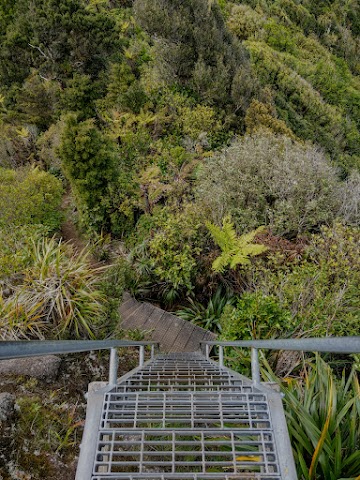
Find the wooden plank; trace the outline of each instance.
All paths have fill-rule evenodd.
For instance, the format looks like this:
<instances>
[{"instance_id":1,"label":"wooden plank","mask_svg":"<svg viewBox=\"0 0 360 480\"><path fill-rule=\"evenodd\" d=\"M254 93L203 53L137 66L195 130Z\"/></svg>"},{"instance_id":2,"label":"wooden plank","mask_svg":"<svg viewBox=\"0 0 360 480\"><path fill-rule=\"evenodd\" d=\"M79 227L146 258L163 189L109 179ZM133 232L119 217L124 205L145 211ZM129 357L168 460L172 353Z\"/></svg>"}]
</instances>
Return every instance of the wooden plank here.
<instances>
[{"instance_id":1,"label":"wooden plank","mask_svg":"<svg viewBox=\"0 0 360 480\"><path fill-rule=\"evenodd\" d=\"M181 330L178 335L174 340L172 347L172 351L175 352L192 351L196 351L196 348L190 348L190 350L187 349L186 346L191 338L193 334L196 329L196 326L191 323L187 321L183 320L183 325Z\"/></svg>"},{"instance_id":2,"label":"wooden plank","mask_svg":"<svg viewBox=\"0 0 360 480\"><path fill-rule=\"evenodd\" d=\"M164 328L164 334L160 341L162 345L164 351L171 352L169 351L174 351L173 347L176 339L181 333L184 326L184 320L183 320L176 316L171 314L166 314L164 320L170 325L166 332Z\"/></svg>"},{"instance_id":3,"label":"wooden plank","mask_svg":"<svg viewBox=\"0 0 360 480\"><path fill-rule=\"evenodd\" d=\"M151 334L147 335L147 339L150 339L156 341L154 338L154 333L158 327L159 322L164 314L165 312L159 308L158 307L154 307L154 309L150 316L148 317L146 322L144 323L142 328L147 331L152 330Z\"/></svg>"},{"instance_id":4,"label":"wooden plank","mask_svg":"<svg viewBox=\"0 0 360 480\"><path fill-rule=\"evenodd\" d=\"M134 325L134 328L137 328L141 330L147 330L146 326L145 326L149 318L153 312L155 308L156 307L148 303L143 303L142 306L143 307L137 314L135 319L134 317L132 321Z\"/></svg>"},{"instance_id":5,"label":"wooden plank","mask_svg":"<svg viewBox=\"0 0 360 480\"><path fill-rule=\"evenodd\" d=\"M133 309L138 308L138 307L140 304L140 302L138 302L134 299L131 298L127 300L120 306L120 313L124 318L128 316L131 312Z\"/></svg>"},{"instance_id":6,"label":"wooden plank","mask_svg":"<svg viewBox=\"0 0 360 480\"><path fill-rule=\"evenodd\" d=\"M122 328L127 329L133 329L138 328L138 323L137 323L142 316L143 314L146 310L146 305L141 303L138 303L137 307L134 308L129 315L125 316L122 321Z\"/></svg>"}]
</instances>

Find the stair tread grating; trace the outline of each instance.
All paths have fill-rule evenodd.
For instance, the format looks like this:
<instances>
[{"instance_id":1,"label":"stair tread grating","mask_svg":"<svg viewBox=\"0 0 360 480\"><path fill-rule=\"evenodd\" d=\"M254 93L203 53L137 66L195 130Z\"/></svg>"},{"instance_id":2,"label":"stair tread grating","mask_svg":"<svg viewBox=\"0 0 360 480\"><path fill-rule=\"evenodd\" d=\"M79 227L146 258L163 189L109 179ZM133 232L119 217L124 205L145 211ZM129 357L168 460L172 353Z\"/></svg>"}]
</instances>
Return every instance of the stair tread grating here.
<instances>
[{"instance_id":1,"label":"stair tread grating","mask_svg":"<svg viewBox=\"0 0 360 480\"><path fill-rule=\"evenodd\" d=\"M223 479L239 479L277 480L281 479L267 395L248 382L237 379L227 370L207 360L199 354L174 354L165 356L159 356L105 394L92 480L119 479L173 480L177 479L198 480Z\"/></svg>"}]
</instances>

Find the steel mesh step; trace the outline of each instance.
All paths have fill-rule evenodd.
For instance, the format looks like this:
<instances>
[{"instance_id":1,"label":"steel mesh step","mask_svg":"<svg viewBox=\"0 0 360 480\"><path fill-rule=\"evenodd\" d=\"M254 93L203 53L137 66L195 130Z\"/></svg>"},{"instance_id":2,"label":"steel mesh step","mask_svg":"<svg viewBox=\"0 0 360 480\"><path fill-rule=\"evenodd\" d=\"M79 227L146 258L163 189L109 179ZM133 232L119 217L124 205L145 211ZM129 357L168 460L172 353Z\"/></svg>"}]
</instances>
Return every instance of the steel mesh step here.
<instances>
[{"instance_id":1,"label":"steel mesh step","mask_svg":"<svg viewBox=\"0 0 360 480\"><path fill-rule=\"evenodd\" d=\"M234 377L229 370L220 367L197 354L174 354L158 357L105 394L101 422L98 435L98 445L93 470L93 480L118 479L174 480L178 479L199 480L222 479L240 479L281 480L267 395L250 384Z\"/></svg>"}]
</instances>

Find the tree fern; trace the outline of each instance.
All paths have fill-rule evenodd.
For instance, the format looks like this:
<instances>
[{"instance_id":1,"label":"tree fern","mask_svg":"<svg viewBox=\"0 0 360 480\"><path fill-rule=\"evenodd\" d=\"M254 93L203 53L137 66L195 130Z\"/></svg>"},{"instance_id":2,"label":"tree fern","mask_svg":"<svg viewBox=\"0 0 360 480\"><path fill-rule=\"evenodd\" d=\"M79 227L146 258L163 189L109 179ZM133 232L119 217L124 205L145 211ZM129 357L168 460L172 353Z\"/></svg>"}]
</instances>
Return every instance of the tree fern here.
<instances>
[{"instance_id":1,"label":"tree fern","mask_svg":"<svg viewBox=\"0 0 360 480\"><path fill-rule=\"evenodd\" d=\"M260 227L253 231L238 237L232 222L230 216L223 217L222 228L207 221L206 225L214 241L220 248L222 252L220 256L216 258L212 265L213 270L222 273L228 266L230 269L234 269L239 265L246 265L250 264L250 257L256 256L266 251L267 247L258 244L252 243L255 237L265 227Z\"/></svg>"}]
</instances>

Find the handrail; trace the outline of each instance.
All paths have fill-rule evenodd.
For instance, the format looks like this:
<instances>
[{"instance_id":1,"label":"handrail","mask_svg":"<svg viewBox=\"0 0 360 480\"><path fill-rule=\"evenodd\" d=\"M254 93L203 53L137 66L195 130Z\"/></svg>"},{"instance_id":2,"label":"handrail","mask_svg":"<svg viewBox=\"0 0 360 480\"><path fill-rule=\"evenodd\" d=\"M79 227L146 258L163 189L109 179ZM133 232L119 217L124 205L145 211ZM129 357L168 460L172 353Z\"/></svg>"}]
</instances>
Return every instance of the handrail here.
<instances>
[{"instance_id":1,"label":"handrail","mask_svg":"<svg viewBox=\"0 0 360 480\"><path fill-rule=\"evenodd\" d=\"M19 341L0 341L0 359L8 359L29 357L53 354L65 354L76 353L95 350L101 350L122 347L137 347L151 345L156 345L156 342L117 340L69 340L61 341L36 340L32 341L23 340Z\"/></svg>"},{"instance_id":2,"label":"handrail","mask_svg":"<svg viewBox=\"0 0 360 480\"><path fill-rule=\"evenodd\" d=\"M200 343L205 346L206 357L209 358L210 354L210 346L219 346L219 363L222 368L224 365L224 347L236 347L251 348L251 363L252 379L255 384L261 383L258 350L259 349L264 349L292 351L315 352L346 354L353 354L360 353L360 336L349 336L345 337L333 337L311 338L289 339L255 340L233 341L204 341Z\"/></svg>"},{"instance_id":3,"label":"handrail","mask_svg":"<svg viewBox=\"0 0 360 480\"><path fill-rule=\"evenodd\" d=\"M145 353L145 346L151 346L151 356L154 357L155 349L159 347L158 342L144 341L112 340L70 340L60 341L36 340L32 341L22 340L20 341L0 341L0 360L40 356L52 354L65 354L78 353L88 351L101 350L110 349L109 384L116 384L117 377L118 359L116 348L123 347L139 347L139 364L141 367L144 363Z\"/></svg>"},{"instance_id":4,"label":"handrail","mask_svg":"<svg viewBox=\"0 0 360 480\"><path fill-rule=\"evenodd\" d=\"M345 354L349 354L360 353L360 336L349 336L347 337L333 337L311 338L287 339L255 340L233 341L209 341L201 342L201 344L214 346L215 345L220 346L251 347L260 349L285 350L294 351L321 352Z\"/></svg>"}]
</instances>

